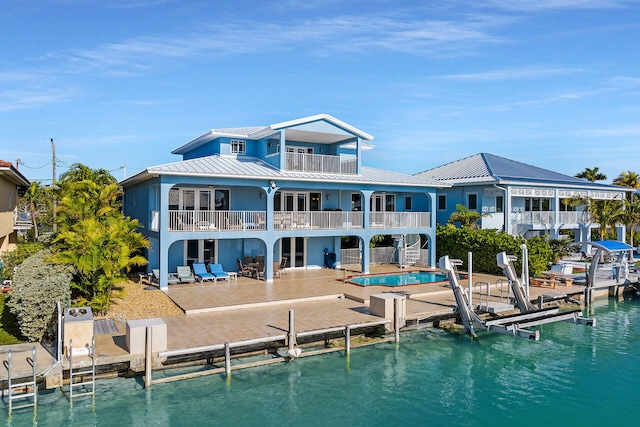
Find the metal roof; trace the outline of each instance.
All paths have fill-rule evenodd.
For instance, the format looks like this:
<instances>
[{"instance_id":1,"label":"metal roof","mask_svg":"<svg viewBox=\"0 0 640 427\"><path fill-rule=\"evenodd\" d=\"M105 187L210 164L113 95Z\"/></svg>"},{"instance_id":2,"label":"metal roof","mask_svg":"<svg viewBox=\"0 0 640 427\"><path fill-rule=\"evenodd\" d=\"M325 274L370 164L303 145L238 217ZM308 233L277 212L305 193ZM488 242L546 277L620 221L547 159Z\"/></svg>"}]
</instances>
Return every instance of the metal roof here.
<instances>
[{"instance_id":1,"label":"metal roof","mask_svg":"<svg viewBox=\"0 0 640 427\"><path fill-rule=\"evenodd\" d=\"M434 179L454 185L489 183L522 183L576 186L625 191L627 190L622 187L592 182L502 157L487 153L481 153L418 173L417 176Z\"/></svg>"},{"instance_id":2,"label":"metal roof","mask_svg":"<svg viewBox=\"0 0 640 427\"><path fill-rule=\"evenodd\" d=\"M216 178L274 179L283 179L295 181L318 182L338 182L368 184L401 185L431 187L450 186L431 179L372 168L363 167L361 175L327 174L283 171L255 157L242 157L214 155L150 167L123 181L123 185L131 184L158 175L198 176Z\"/></svg>"},{"instance_id":3,"label":"metal roof","mask_svg":"<svg viewBox=\"0 0 640 427\"><path fill-rule=\"evenodd\" d=\"M350 138L357 137L365 141L373 140L372 136L330 115L324 113L316 115L265 126L235 127L214 129L186 143L172 151L173 154L183 154L210 141L220 137L236 137L256 140L277 134L284 129L288 130L287 134L292 140L313 142L320 143L333 143L348 139L347 134ZM316 122L324 122L330 124L338 131L334 132L328 132L313 131L303 128L307 125Z\"/></svg>"}]
</instances>

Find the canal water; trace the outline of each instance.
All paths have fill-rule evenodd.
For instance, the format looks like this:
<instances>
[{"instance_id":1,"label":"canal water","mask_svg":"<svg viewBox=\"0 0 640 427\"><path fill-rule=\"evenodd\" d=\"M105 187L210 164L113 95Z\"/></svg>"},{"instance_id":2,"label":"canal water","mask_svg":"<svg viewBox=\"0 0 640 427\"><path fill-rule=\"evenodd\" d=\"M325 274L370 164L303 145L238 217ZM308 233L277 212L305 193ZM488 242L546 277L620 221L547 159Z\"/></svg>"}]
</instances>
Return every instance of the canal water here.
<instances>
[{"instance_id":1,"label":"canal water","mask_svg":"<svg viewBox=\"0 0 640 427\"><path fill-rule=\"evenodd\" d=\"M59 391L41 392L37 415L28 409L15 411L7 426L176 426L414 426L592 426L637 425L640 390L640 300L635 297L622 301L598 300L588 315L597 317L597 328L561 323L541 326L541 340L536 342L490 333L480 333L477 342L467 336L438 329L427 329L402 334L399 348L393 342L353 350L349 358L340 353L298 359L291 362L233 372L229 382L221 375L156 385L147 391L139 379L121 379L98 381L96 398L84 397L75 399L71 410L67 396ZM5 403L0 419L7 414Z\"/></svg>"}]
</instances>

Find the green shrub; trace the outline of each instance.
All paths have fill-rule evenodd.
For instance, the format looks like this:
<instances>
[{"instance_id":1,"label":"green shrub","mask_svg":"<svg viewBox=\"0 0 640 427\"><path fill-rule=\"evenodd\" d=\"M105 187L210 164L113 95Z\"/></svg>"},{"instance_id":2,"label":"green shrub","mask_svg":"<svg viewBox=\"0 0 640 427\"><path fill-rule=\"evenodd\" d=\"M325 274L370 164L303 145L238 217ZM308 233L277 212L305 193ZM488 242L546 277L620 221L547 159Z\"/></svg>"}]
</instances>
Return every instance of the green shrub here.
<instances>
[{"instance_id":1,"label":"green shrub","mask_svg":"<svg viewBox=\"0 0 640 427\"><path fill-rule=\"evenodd\" d=\"M72 266L52 264L48 259L51 255L50 250L44 249L33 255L20 264L15 275L9 300L7 304L12 312L16 317L22 335L31 342L37 342L52 336L55 331L57 318L56 307L56 301L65 302L70 296L70 286L73 270Z\"/></svg>"},{"instance_id":2,"label":"green shrub","mask_svg":"<svg viewBox=\"0 0 640 427\"><path fill-rule=\"evenodd\" d=\"M3 253L0 259L3 266L2 273L2 278L7 279L13 279L13 273L14 267L18 266L26 259L44 248L43 243L19 243L14 250Z\"/></svg>"},{"instance_id":3,"label":"green shrub","mask_svg":"<svg viewBox=\"0 0 640 427\"><path fill-rule=\"evenodd\" d=\"M518 272L521 268L521 261L522 251L519 245L526 243L528 249L529 263L529 270L531 275L537 275L547 270L552 261L552 251L546 238L534 237L527 240L520 236L513 236L493 229L487 230L483 229L475 230L468 227L456 227L451 224L437 225L436 236L437 258L448 254L450 258L463 260L462 269L468 269L468 252L473 252L473 271L491 274L503 274L502 269L496 264L496 255L503 251L518 258L514 265Z\"/></svg>"}]
</instances>

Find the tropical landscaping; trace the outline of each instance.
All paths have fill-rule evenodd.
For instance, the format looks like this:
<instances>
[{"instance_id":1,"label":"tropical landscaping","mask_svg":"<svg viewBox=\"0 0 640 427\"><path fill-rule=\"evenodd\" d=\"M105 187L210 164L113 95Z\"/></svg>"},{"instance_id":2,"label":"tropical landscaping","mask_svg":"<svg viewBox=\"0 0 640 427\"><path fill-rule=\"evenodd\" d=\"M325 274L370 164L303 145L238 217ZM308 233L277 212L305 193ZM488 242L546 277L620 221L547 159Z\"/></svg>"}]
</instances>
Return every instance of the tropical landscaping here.
<instances>
[{"instance_id":1,"label":"tropical landscaping","mask_svg":"<svg viewBox=\"0 0 640 427\"><path fill-rule=\"evenodd\" d=\"M15 317L22 336L31 341L39 341L51 335L57 301L62 301L67 305L88 305L98 314L107 312L113 299L118 296L131 268L145 265L147 261L141 254L142 249L148 246L146 239L137 231L139 227L137 220L122 216L122 191L115 178L103 169L95 170L81 164L74 164L52 187L44 188L37 182L32 183L23 196L22 205L28 207L33 223L32 228L16 250L3 255L3 276L12 280L12 290L3 310L3 318L8 318L4 313L8 308Z\"/></svg>"}]
</instances>

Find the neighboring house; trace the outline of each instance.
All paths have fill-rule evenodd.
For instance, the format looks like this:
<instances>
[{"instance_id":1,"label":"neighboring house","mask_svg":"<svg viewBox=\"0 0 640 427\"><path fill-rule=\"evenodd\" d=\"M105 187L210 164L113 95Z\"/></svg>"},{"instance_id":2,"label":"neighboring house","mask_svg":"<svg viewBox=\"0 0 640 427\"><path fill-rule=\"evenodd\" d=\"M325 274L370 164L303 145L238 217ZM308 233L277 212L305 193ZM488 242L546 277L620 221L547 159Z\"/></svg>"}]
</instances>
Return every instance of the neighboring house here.
<instances>
[{"instance_id":1,"label":"neighboring house","mask_svg":"<svg viewBox=\"0 0 640 427\"><path fill-rule=\"evenodd\" d=\"M589 215L584 206L569 206L563 202L568 199L581 197L599 200L623 200L627 189L617 186L595 183L487 153L481 153L416 174L416 176L432 179L451 185L451 187L439 189L437 195L437 222L443 224L447 222L451 214L456 211L456 205L459 204L486 215L480 220L482 228L503 230L512 235L520 235L527 237L548 233L553 238L559 238L560 229L571 230L574 234L574 241L588 241L592 228L599 228L599 224L591 223ZM619 239L624 239L624 226L620 225L616 230Z\"/></svg>"},{"instance_id":2,"label":"neighboring house","mask_svg":"<svg viewBox=\"0 0 640 427\"><path fill-rule=\"evenodd\" d=\"M160 269L160 288L167 289L167 276L179 266L200 262L221 264L226 271L237 271L237 260L246 257L263 257L265 280L273 280L273 262L287 257L287 268L309 268L325 266L325 253L336 254L335 265L359 263L364 273L369 271L371 240L377 235L393 235L396 243L396 258L403 257L407 265L421 245L419 235L429 243L428 263L435 266L435 219L431 214L435 207L436 181L362 166L362 151L373 148L368 142L374 137L329 115L322 114L268 126L214 129L172 151L183 157L182 161L148 168L123 181L125 214L138 219L152 246L146 254L149 260L149 269ZM354 237L359 246L351 260L342 260L341 241L344 236Z\"/></svg>"},{"instance_id":3,"label":"neighboring house","mask_svg":"<svg viewBox=\"0 0 640 427\"><path fill-rule=\"evenodd\" d=\"M20 189L26 189L30 184L29 180L25 177L9 162L0 160L0 253L14 249L16 244L18 231L31 228L31 223L30 218L20 218L17 211L17 203L18 193Z\"/></svg>"}]
</instances>

